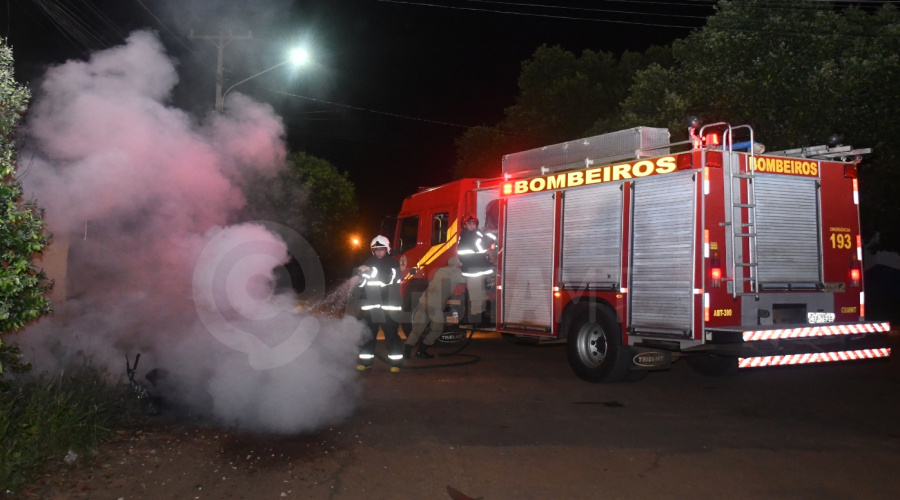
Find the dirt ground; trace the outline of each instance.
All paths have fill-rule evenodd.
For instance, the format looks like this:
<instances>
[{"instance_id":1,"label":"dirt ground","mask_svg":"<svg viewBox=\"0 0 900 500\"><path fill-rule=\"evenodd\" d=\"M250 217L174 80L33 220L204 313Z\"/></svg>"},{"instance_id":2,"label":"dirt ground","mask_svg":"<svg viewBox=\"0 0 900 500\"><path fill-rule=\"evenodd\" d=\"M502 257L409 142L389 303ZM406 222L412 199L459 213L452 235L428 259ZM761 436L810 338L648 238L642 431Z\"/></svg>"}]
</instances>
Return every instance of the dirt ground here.
<instances>
[{"instance_id":1,"label":"dirt ground","mask_svg":"<svg viewBox=\"0 0 900 500\"><path fill-rule=\"evenodd\" d=\"M327 498L333 485L336 471L347 458L348 437L339 430L327 429L314 434L292 437L239 434L191 424L148 420L120 430L92 456L79 457L70 466L61 460L50 471L21 493L21 498L62 499L101 498L282 498Z\"/></svg>"}]
</instances>

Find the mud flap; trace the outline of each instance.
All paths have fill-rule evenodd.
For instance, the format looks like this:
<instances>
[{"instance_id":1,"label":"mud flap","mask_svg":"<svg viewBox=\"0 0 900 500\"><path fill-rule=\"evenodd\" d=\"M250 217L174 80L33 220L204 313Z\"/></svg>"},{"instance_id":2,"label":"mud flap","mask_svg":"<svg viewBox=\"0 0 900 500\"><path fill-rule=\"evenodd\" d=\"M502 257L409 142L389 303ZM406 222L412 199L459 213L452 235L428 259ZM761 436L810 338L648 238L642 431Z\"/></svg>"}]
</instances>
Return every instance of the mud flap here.
<instances>
[{"instance_id":1,"label":"mud flap","mask_svg":"<svg viewBox=\"0 0 900 500\"><path fill-rule=\"evenodd\" d=\"M632 346L631 348L634 355L632 359L632 363L631 370L636 371L646 371L667 370L671 368L672 362L671 352L655 349Z\"/></svg>"}]
</instances>

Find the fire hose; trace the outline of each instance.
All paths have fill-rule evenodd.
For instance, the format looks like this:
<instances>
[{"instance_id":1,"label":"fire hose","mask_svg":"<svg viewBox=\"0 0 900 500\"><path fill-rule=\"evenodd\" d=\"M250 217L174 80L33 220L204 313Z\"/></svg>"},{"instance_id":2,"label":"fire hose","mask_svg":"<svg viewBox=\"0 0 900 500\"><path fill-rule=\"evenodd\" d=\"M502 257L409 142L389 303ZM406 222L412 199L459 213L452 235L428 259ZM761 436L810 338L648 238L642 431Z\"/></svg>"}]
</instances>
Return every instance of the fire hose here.
<instances>
[{"instance_id":1,"label":"fire hose","mask_svg":"<svg viewBox=\"0 0 900 500\"><path fill-rule=\"evenodd\" d=\"M461 351L465 349L469 344L476 330L472 329L460 346L449 352L443 353L435 353L436 357L446 358L455 357L468 358L464 361L446 363L435 363L418 366L403 366L403 370L416 370L455 367L468 365L476 363L481 360L480 356L472 354L461 354ZM375 354L378 359L387 364L391 364L390 361L379 354Z\"/></svg>"}]
</instances>

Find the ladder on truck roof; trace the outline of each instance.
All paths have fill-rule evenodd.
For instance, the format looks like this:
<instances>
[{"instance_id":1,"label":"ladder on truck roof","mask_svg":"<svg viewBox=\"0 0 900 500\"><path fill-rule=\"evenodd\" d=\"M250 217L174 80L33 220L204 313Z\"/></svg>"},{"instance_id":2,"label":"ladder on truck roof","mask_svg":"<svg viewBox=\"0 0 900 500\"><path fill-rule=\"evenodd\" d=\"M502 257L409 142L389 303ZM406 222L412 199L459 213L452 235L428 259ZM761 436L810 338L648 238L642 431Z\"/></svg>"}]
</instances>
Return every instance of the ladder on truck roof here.
<instances>
[{"instance_id":1,"label":"ladder on truck roof","mask_svg":"<svg viewBox=\"0 0 900 500\"><path fill-rule=\"evenodd\" d=\"M704 128L726 126L723 136L723 163L727 163L732 210L730 222L725 222L732 247L731 274L733 298L749 295L759 298L758 252L757 241L757 200L755 190L755 143L753 129L748 124L732 127L729 123L721 122L703 126L700 131L700 137L704 137ZM746 170L740 171L740 161L731 154L735 150L734 131L740 129L747 129L749 133L749 141L738 146L746 145L749 153ZM742 200L740 179L747 179L747 200ZM705 166L708 149L703 149L703 163ZM744 252L743 241L747 241L747 252ZM744 283L749 283L749 291L745 291Z\"/></svg>"},{"instance_id":2,"label":"ladder on truck roof","mask_svg":"<svg viewBox=\"0 0 900 500\"><path fill-rule=\"evenodd\" d=\"M872 153L872 148L863 148L855 149L851 146L839 145L834 146L828 145L820 145L808 147L771 152L770 155L775 156L784 156L847 163L858 163L861 159L862 155Z\"/></svg>"}]
</instances>

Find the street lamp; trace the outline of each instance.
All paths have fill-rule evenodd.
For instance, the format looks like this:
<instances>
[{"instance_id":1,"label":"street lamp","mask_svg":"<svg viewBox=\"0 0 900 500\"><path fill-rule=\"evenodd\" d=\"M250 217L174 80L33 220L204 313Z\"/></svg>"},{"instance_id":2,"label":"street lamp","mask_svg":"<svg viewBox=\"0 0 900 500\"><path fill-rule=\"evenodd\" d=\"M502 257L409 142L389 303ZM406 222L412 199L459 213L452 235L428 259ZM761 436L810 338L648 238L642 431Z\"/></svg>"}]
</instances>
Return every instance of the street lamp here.
<instances>
[{"instance_id":1,"label":"street lamp","mask_svg":"<svg viewBox=\"0 0 900 500\"><path fill-rule=\"evenodd\" d=\"M233 84L219 97L217 95L216 110L217 114L223 112L223 106L225 98L229 92L239 85L259 76L289 63L292 63L298 66L308 63L309 55L305 49L301 48L296 48L291 51L289 58L277 64Z\"/></svg>"}]
</instances>

